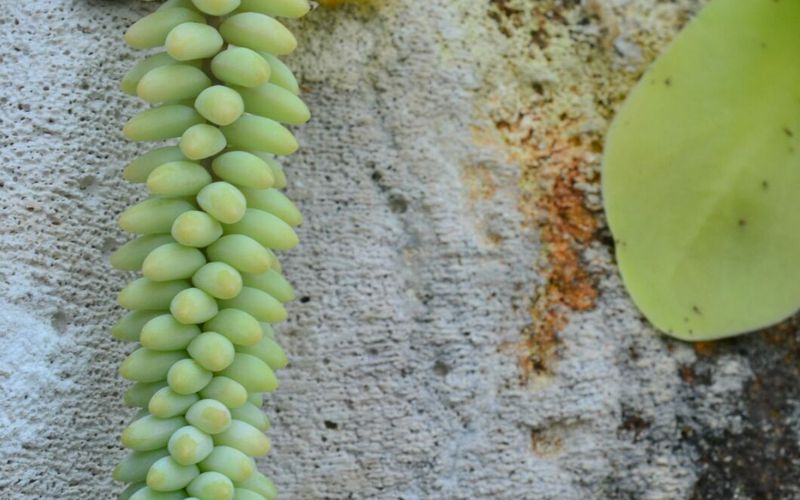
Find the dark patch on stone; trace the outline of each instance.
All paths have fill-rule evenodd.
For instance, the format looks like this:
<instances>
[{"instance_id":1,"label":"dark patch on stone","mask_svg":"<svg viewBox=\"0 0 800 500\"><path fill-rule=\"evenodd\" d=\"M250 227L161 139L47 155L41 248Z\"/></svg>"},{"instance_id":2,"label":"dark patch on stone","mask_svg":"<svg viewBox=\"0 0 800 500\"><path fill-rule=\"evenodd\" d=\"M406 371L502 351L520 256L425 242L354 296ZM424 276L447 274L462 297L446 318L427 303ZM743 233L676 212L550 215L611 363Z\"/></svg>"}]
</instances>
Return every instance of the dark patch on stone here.
<instances>
[{"instance_id":1,"label":"dark patch on stone","mask_svg":"<svg viewBox=\"0 0 800 500\"><path fill-rule=\"evenodd\" d=\"M394 213L405 213L408 208L408 203L406 199L403 195L394 193L389 196L389 206L390 210Z\"/></svg>"},{"instance_id":2,"label":"dark patch on stone","mask_svg":"<svg viewBox=\"0 0 800 500\"><path fill-rule=\"evenodd\" d=\"M691 367L682 367L681 375L685 383L685 399L691 409L702 395L696 392L699 385L710 382L716 356L735 355L747 357L754 375L747 383L741 395L742 409L742 432L705 428L691 420L691 413L678 421L682 444L694 451L690 454L697 457L698 479L690 498L697 500L729 498L778 499L800 498L800 449L795 429L797 425L792 416L800 400L800 335L797 318L765 331L715 343L716 348L712 356L701 357Z\"/></svg>"},{"instance_id":3,"label":"dark patch on stone","mask_svg":"<svg viewBox=\"0 0 800 500\"><path fill-rule=\"evenodd\" d=\"M623 404L622 411L622 422L618 428L618 433L622 435L630 435L634 443L638 442L642 433L648 430L652 424L648 419L646 419L636 412L636 410Z\"/></svg>"}]
</instances>

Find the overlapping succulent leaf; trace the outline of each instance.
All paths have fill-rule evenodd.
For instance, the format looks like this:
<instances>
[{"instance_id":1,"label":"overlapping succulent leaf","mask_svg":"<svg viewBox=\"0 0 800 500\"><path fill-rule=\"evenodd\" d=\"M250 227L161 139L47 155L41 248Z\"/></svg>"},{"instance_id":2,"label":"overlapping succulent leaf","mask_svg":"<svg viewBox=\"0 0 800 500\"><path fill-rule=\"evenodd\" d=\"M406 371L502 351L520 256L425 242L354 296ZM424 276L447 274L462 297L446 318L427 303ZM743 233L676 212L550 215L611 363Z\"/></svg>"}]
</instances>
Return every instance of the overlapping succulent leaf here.
<instances>
[{"instance_id":1,"label":"overlapping succulent leaf","mask_svg":"<svg viewBox=\"0 0 800 500\"><path fill-rule=\"evenodd\" d=\"M112 329L113 337L139 345L123 362L119 374L135 383L125 394L126 405L143 408L122 434L123 445L132 451L114 471L114 478L130 484L119 498L136 500L165 499L255 500L276 498L277 491L269 479L257 471L254 458L269 452L269 421L261 410L262 394L278 388L275 371L288 363L270 325L286 319L284 304L295 297L274 252L287 250L299 243L293 227L303 222L301 214L280 190L286 186L285 174L274 157L293 153L299 145L284 124L301 124L309 119L308 109L298 97L299 87L289 68L276 57L293 52L297 41L274 16L300 17L310 9L306 0L168 0L156 11L132 25L124 37L128 44L141 50L164 46L164 50L142 60L122 79L121 89L154 105L130 119L122 131L128 139L140 141L179 141L144 153L125 168L124 177L131 182L145 183L151 197L127 209L119 218L121 228L138 236L113 253L111 264L121 270L140 270L143 276L129 284L119 295L119 304L130 311Z\"/></svg>"}]
</instances>

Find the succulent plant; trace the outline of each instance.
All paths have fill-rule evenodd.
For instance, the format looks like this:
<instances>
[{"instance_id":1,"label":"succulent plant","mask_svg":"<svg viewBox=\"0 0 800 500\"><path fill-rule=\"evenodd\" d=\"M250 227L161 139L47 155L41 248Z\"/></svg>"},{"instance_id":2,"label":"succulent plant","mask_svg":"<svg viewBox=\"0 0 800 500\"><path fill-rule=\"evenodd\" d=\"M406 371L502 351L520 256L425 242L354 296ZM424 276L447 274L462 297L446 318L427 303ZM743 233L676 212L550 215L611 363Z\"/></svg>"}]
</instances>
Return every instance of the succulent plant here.
<instances>
[{"instance_id":1,"label":"succulent plant","mask_svg":"<svg viewBox=\"0 0 800 500\"><path fill-rule=\"evenodd\" d=\"M119 218L120 226L137 237L119 248L110 259L115 268L143 273L119 293L119 305L131 311L112 328L113 337L139 345L123 362L119 374L135 383L125 394L126 405L143 408L122 433L122 443L132 451L114 471L114 478L130 484L120 497L124 499L275 499L277 492L270 480L258 472L253 458L269 452L270 442L264 434L271 424L261 410L262 394L278 388L274 372L288 363L270 325L286 319L284 304L294 298L293 288L283 276L275 251L287 250L299 243L293 227L303 222L301 214L280 190L286 186L285 174L274 157L293 153L299 145L284 124L301 124L309 119L309 110L297 96L299 87L289 68L276 57L292 52L297 44L292 34L272 16L300 17L310 9L306 0L170 0L129 28L124 38L133 48L148 49L163 46L165 50L142 60L122 79L122 90L155 105L130 119L122 132L133 141L178 140L176 144L158 147L132 161L123 171L127 181L146 184L150 197L126 210Z\"/></svg>"},{"instance_id":2,"label":"succulent plant","mask_svg":"<svg viewBox=\"0 0 800 500\"><path fill-rule=\"evenodd\" d=\"M794 313L800 306L800 207L797 196L800 178L800 1L712 0L680 34L643 77L615 119L607 139L603 171L603 191L608 222L614 236L619 269L634 302L659 330L685 340L707 340L735 335L770 325Z\"/></svg>"}]
</instances>

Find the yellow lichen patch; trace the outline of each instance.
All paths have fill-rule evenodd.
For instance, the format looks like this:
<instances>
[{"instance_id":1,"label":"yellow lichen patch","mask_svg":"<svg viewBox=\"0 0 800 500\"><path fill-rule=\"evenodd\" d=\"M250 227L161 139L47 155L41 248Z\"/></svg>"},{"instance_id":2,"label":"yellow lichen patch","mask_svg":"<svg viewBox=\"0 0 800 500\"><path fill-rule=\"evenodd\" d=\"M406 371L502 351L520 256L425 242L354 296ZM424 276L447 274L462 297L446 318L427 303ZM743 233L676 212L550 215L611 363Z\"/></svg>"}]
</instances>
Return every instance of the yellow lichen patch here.
<instances>
[{"instance_id":1,"label":"yellow lichen patch","mask_svg":"<svg viewBox=\"0 0 800 500\"><path fill-rule=\"evenodd\" d=\"M477 110L478 117L494 123L495 130L480 128L473 131L476 144L495 148L520 167L520 210L527 224L539 233L542 249L541 257L536 264L542 281L530 306L532 322L522 330L520 361L523 383L532 383L531 377L547 381L555 366L560 333L574 315L594 308L599 295L597 284L602 278L586 260L586 249L603 246L597 237L604 226L599 195L600 163L605 132L615 111L644 70L699 6L691 0L679 0L668 5L642 0L615 3L569 0L490 0L486 14L496 27L493 32L470 31L472 37L494 36L491 53L479 54L484 82ZM607 251L606 267L610 266L611 252ZM475 14L464 11L464 17L471 18Z\"/></svg>"},{"instance_id":2,"label":"yellow lichen patch","mask_svg":"<svg viewBox=\"0 0 800 500\"><path fill-rule=\"evenodd\" d=\"M320 6L326 8L334 8L341 7L347 5L372 6L377 6L378 0L317 0Z\"/></svg>"}]
</instances>

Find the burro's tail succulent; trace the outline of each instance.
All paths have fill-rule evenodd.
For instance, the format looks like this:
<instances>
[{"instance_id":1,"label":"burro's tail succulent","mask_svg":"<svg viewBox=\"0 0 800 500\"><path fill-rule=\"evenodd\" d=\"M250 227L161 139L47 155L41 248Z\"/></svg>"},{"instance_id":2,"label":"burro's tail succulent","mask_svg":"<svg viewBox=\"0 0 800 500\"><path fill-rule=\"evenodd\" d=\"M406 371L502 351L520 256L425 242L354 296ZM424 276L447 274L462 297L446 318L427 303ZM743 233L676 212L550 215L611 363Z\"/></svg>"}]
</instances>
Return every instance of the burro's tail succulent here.
<instances>
[{"instance_id":1,"label":"burro's tail succulent","mask_svg":"<svg viewBox=\"0 0 800 500\"><path fill-rule=\"evenodd\" d=\"M270 325L286 319L284 304L294 298L294 291L283 275L274 251L288 250L299 242L293 228L303 217L281 190L287 183L276 157L293 153L299 145L283 124L301 124L309 119L308 109L298 97L299 87L290 70L276 57L293 52L297 41L275 17L300 17L310 9L306 0L168 0L157 10L134 24L125 35L126 42L136 49L164 48L138 63L122 80L122 89L154 105L130 119L124 127L124 136L135 141L167 141L177 138L177 144L160 145L131 162L123 172L128 181L146 184L150 197L124 211L119 219L120 227L136 236L111 256L114 268L141 271L143 276L129 284L119 295L119 304L130 312L112 328L114 338L139 344L120 366L121 376L135 383L125 392L125 403L142 409L122 433L122 443L131 453L114 469L114 478L129 485L119 498L135 500L162 499L256 500L276 498L277 492L271 481L257 470L254 458L266 454L271 445L264 433L271 424L261 410L262 395L278 388L274 371L288 363Z\"/></svg>"}]
</instances>

